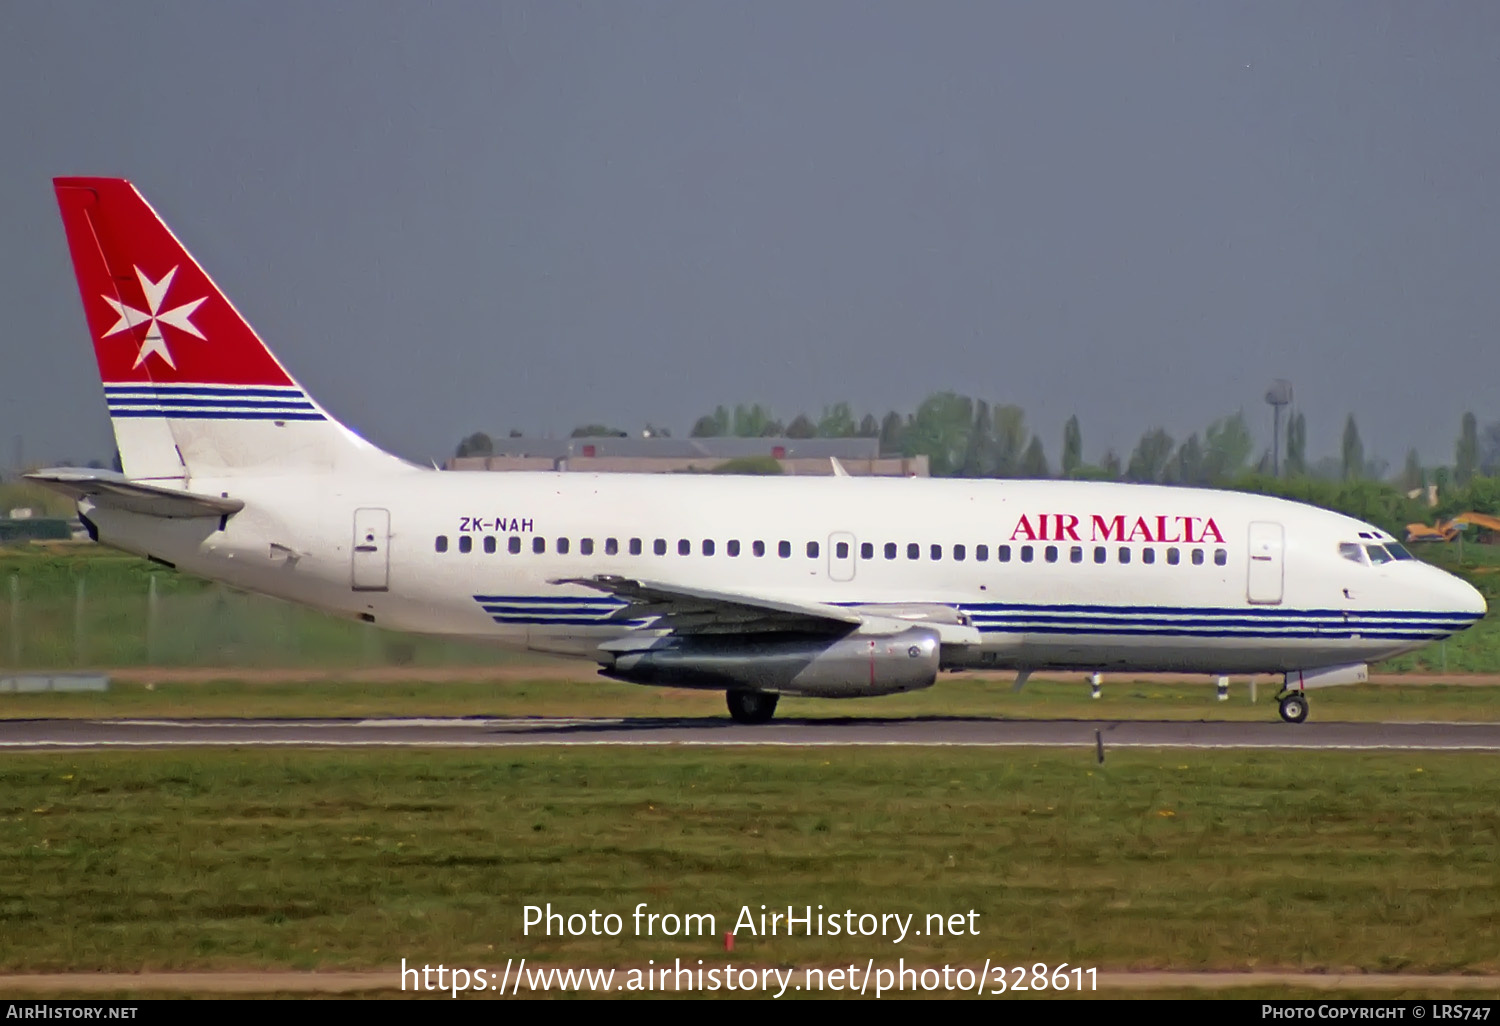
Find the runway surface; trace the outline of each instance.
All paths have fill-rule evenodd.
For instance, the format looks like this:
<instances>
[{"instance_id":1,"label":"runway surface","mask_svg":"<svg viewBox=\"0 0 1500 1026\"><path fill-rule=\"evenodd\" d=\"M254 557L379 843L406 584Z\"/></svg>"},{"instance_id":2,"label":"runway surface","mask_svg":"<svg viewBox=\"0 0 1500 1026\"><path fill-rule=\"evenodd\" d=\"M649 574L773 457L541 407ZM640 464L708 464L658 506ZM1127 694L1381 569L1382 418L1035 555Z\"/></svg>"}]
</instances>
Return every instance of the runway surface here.
<instances>
[{"instance_id":1,"label":"runway surface","mask_svg":"<svg viewBox=\"0 0 1500 1026\"><path fill-rule=\"evenodd\" d=\"M1380 750L1386 749L1500 751L1500 723L1321 723L1166 721L1012 720L946 717L777 720L762 726L742 726L721 717L695 718L560 718L296 720L174 719L99 720L47 719L0 721L0 750L34 750L216 746L340 747L344 746L493 747L530 745L827 746L852 745L1102 747L1247 748Z\"/></svg>"}]
</instances>

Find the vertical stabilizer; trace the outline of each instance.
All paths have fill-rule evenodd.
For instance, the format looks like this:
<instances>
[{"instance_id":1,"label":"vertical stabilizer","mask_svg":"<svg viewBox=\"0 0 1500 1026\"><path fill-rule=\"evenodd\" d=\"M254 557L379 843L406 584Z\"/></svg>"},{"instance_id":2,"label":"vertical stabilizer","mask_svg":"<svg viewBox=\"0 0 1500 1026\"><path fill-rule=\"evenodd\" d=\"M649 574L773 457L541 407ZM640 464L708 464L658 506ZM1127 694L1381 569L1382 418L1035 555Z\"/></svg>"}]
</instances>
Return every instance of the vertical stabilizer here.
<instances>
[{"instance_id":1,"label":"vertical stabilizer","mask_svg":"<svg viewBox=\"0 0 1500 1026\"><path fill-rule=\"evenodd\" d=\"M111 178L58 178L54 183L84 308L125 473L136 480L185 481L193 475L222 476L404 467L408 465L371 445L328 415L297 383L129 181Z\"/></svg>"}]
</instances>

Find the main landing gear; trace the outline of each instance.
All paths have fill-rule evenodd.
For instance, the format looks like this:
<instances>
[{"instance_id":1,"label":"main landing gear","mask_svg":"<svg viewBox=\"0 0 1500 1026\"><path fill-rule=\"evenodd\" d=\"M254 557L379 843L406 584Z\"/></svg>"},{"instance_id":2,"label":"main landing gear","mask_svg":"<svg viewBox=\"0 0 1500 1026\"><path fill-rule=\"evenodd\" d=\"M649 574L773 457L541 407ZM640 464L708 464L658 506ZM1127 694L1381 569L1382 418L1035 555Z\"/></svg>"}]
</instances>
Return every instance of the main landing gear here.
<instances>
[{"instance_id":1,"label":"main landing gear","mask_svg":"<svg viewBox=\"0 0 1500 1026\"><path fill-rule=\"evenodd\" d=\"M744 690L728 690L726 694L727 705L732 719L740 724L763 724L769 722L773 717L779 698L779 694Z\"/></svg>"},{"instance_id":2,"label":"main landing gear","mask_svg":"<svg viewBox=\"0 0 1500 1026\"><path fill-rule=\"evenodd\" d=\"M1290 692L1283 692L1279 697L1279 711L1283 720L1290 723L1302 723L1308 716L1308 702L1306 697L1300 690Z\"/></svg>"}]
</instances>

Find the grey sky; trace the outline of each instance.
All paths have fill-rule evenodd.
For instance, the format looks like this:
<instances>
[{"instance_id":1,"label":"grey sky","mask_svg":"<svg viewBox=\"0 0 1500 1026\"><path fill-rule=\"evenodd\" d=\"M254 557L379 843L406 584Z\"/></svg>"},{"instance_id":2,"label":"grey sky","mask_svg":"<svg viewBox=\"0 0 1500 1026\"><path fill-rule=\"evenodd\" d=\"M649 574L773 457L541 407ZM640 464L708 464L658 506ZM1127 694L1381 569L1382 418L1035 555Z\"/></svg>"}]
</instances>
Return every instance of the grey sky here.
<instances>
[{"instance_id":1,"label":"grey sky","mask_svg":"<svg viewBox=\"0 0 1500 1026\"><path fill-rule=\"evenodd\" d=\"M1264 388L1277 375L1294 379L1314 456L1335 452L1345 413L1357 411L1367 449L1398 465L1411 443L1430 461L1451 461L1461 411L1500 419L1500 202L1500 5L1489 3L1185 3L550 2L536 3L9 3L0 40L0 382L0 440L24 433L30 458L107 456L113 444L49 180L60 173L131 177L299 379L333 412L376 442L412 458L442 458L472 429L562 433L591 420L638 430L648 419L682 433L715 403L763 402L784 418L845 399L859 412L911 411L927 393L943 389L1024 406L1055 462L1066 417L1079 413L1090 460L1160 424L1179 437L1238 407L1269 440Z\"/></svg>"}]
</instances>

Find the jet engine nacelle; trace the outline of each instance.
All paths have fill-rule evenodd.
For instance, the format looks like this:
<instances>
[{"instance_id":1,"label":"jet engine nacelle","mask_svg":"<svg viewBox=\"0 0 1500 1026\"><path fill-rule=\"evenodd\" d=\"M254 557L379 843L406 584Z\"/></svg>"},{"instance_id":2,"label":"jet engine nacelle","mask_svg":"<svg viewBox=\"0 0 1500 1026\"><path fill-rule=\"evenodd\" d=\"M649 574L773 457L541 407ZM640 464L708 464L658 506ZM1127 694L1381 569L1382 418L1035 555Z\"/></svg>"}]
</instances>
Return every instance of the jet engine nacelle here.
<instances>
[{"instance_id":1,"label":"jet engine nacelle","mask_svg":"<svg viewBox=\"0 0 1500 1026\"><path fill-rule=\"evenodd\" d=\"M929 687L935 682L940 662L941 646L937 632L929 627L915 627L889 634L855 633L834 639L794 635L735 636L715 635L656 638L647 647L601 651L603 675L634 683L715 690L746 689L811 697L857 697L890 694Z\"/></svg>"}]
</instances>

